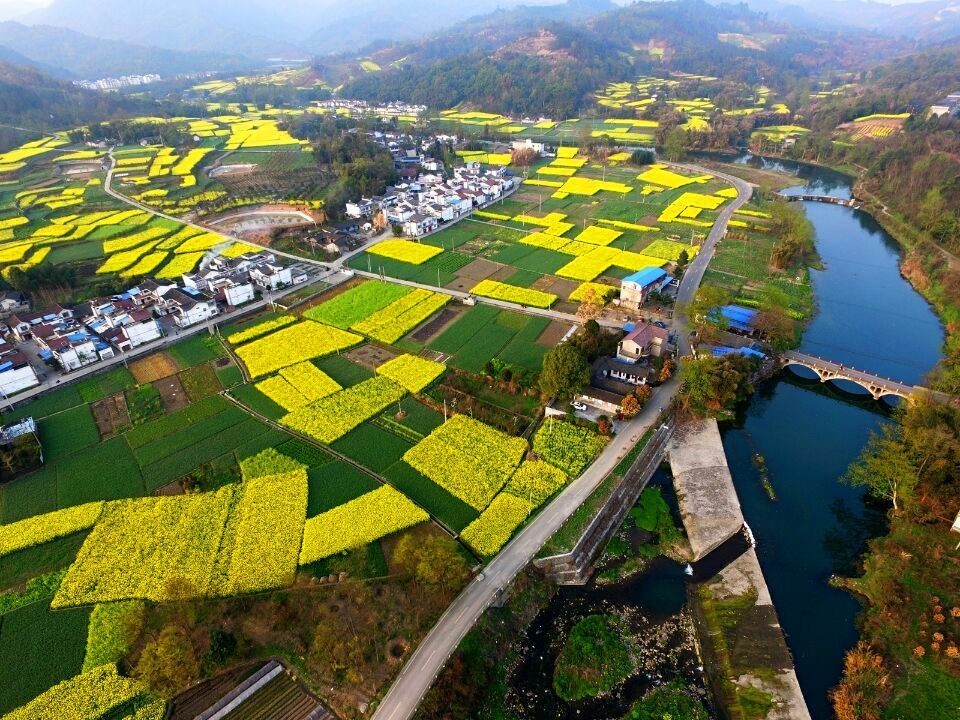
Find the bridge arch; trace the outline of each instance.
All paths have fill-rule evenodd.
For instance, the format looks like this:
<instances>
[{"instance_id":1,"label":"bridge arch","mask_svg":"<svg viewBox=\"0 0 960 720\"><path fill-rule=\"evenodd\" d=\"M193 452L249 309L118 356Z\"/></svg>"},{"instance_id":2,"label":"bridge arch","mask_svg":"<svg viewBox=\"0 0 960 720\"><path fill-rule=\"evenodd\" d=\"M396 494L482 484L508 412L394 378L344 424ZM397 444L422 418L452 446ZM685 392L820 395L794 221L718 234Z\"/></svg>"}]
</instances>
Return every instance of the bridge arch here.
<instances>
[{"instance_id":1,"label":"bridge arch","mask_svg":"<svg viewBox=\"0 0 960 720\"><path fill-rule=\"evenodd\" d=\"M802 367L814 372L821 383L843 381L850 382L864 389L874 400L879 401L888 396L892 396L904 399L909 398L909 393L898 383L886 382L879 378L856 372L844 372L841 366L835 367L833 363L818 362L814 359L808 360L804 358L787 356L782 359L783 367Z\"/></svg>"}]
</instances>

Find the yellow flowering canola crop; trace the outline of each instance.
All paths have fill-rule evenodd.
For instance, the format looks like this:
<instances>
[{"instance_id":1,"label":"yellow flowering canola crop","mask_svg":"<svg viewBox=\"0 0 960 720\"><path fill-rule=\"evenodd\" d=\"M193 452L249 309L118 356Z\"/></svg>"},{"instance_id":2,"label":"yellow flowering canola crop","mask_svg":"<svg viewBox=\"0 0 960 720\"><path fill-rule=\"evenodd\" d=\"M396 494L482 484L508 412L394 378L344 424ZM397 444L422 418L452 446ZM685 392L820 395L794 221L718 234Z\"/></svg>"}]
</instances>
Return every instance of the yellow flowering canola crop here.
<instances>
[{"instance_id":1,"label":"yellow flowering canola crop","mask_svg":"<svg viewBox=\"0 0 960 720\"><path fill-rule=\"evenodd\" d=\"M538 507L545 501L565 485L568 479L564 472L543 461L526 461L518 469L504 488L504 492L526 500L534 507Z\"/></svg>"},{"instance_id":2,"label":"yellow flowering canola crop","mask_svg":"<svg viewBox=\"0 0 960 720\"><path fill-rule=\"evenodd\" d=\"M396 532L429 520L429 515L400 492L389 486L383 486L354 500L307 520L304 527L303 545L300 556L300 564L305 565L346 550L357 548Z\"/></svg>"},{"instance_id":3,"label":"yellow flowering canola crop","mask_svg":"<svg viewBox=\"0 0 960 720\"><path fill-rule=\"evenodd\" d=\"M623 233L618 231L596 226L591 226L584 229L580 234L576 236L575 240L601 246L606 246L621 236Z\"/></svg>"},{"instance_id":4,"label":"yellow flowering canola crop","mask_svg":"<svg viewBox=\"0 0 960 720\"><path fill-rule=\"evenodd\" d=\"M225 529L219 555L213 591L217 594L227 596L289 586L294 580L302 539L308 499L308 480L305 465L293 470L259 477L248 477L247 471L235 495L230 517ZM274 452L284 465L289 464L289 459Z\"/></svg>"},{"instance_id":5,"label":"yellow flowering canola crop","mask_svg":"<svg viewBox=\"0 0 960 720\"><path fill-rule=\"evenodd\" d=\"M569 300L579 302L584 301L587 290L592 290L598 298L605 301L617 292L617 288L602 283L588 282L584 282L577 287L569 296Z\"/></svg>"},{"instance_id":6,"label":"yellow flowering canola crop","mask_svg":"<svg viewBox=\"0 0 960 720\"><path fill-rule=\"evenodd\" d=\"M57 684L27 704L5 715L2 720L99 720L120 706L144 694L147 688L138 681L120 676L115 665L103 665Z\"/></svg>"},{"instance_id":7,"label":"yellow flowering canola crop","mask_svg":"<svg viewBox=\"0 0 960 720\"><path fill-rule=\"evenodd\" d=\"M341 386L335 381L309 361L305 361L280 370L280 375L286 380L300 393L310 401L317 400L341 390Z\"/></svg>"},{"instance_id":8,"label":"yellow flowering canola crop","mask_svg":"<svg viewBox=\"0 0 960 720\"><path fill-rule=\"evenodd\" d=\"M4 525L0 525L0 557L26 548L35 546L92 527L100 516L104 506L104 502L98 501L51 512Z\"/></svg>"},{"instance_id":9,"label":"yellow flowering canola crop","mask_svg":"<svg viewBox=\"0 0 960 720\"><path fill-rule=\"evenodd\" d=\"M386 240L375 245L367 250L371 254L381 256L412 264L419 265L434 257L442 252L441 248L406 240Z\"/></svg>"},{"instance_id":10,"label":"yellow flowering canola crop","mask_svg":"<svg viewBox=\"0 0 960 720\"><path fill-rule=\"evenodd\" d=\"M699 250L699 246L690 246L672 241L660 239L659 238L643 249L643 254L672 261L676 261L682 251L686 251L689 260L694 258Z\"/></svg>"},{"instance_id":11,"label":"yellow flowering canola crop","mask_svg":"<svg viewBox=\"0 0 960 720\"><path fill-rule=\"evenodd\" d=\"M436 429L426 438L405 453L403 459L414 468L478 510L484 509L513 473L528 448L525 440L508 436L483 423L461 415L454 415L451 419Z\"/></svg>"},{"instance_id":12,"label":"yellow flowering canola crop","mask_svg":"<svg viewBox=\"0 0 960 720\"><path fill-rule=\"evenodd\" d=\"M145 498L111 503L82 546L73 565L69 569L52 603L57 608L75 605L128 599L169 600L171 592L184 592L191 596L204 596L207 592L210 578L233 493L231 486L217 492L187 496Z\"/></svg>"},{"instance_id":13,"label":"yellow flowering canola crop","mask_svg":"<svg viewBox=\"0 0 960 720\"><path fill-rule=\"evenodd\" d=\"M534 307L548 308L557 300L557 296L552 294L502 283L491 280L482 280L470 290L472 294Z\"/></svg>"},{"instance_id":14,"label":"yellow flowering canola crop","mask_svg":"<svg viewBox=\"0 0 960 720\"><path fill-rule=\"evenodd\" d=\"M292 412L309 404L310 400L301 393L283 377L275 375L255 384L257 390L288 412Z\"/></svg>"},{"instance_id":15,"label":"yellow flowering canola crop","mask_svg":"<svg viewBox=\"0 0 960 720\"><path fill-rule=\"evenodd\" d=\"M450 300L449 296L422 289L418 289L405 295L384 308L372 314L351 326L351 329L385 343L392 344L444 306Z\"/></svg>"},{"instance_id":16,"label":"yellow flowering canola crop","mask_svg":"<svg viewBox=\"0 0 960 720\"><path fill-rule=\"evenodd\" d=\"M226 339L232 345L238 345L262 336L286 326L295 322L296 318L289 315L284 315L274 319L266 320L244 330L230 334Z\"/></svg>"},{"instance_id":17,"label":"yellow flowering canola crop","mask_svg":"<svg viewBox=\"0 0 960 720\"><path fill-rule=\"evenodd\" d=\"M270 335L245 344L236 350L237 355L244 363L252 377L258 377L311 358L320 357L351 347L362 340L358 335L312 321L305 320L279 330Z\"/></svg>"},{"instance_id":18,"label":"yellow flowering canola crop","mask_svg":"<svg viewBox=\"0 0 960 720\"><path fill-rule=\"evenodd\" d=\"M533 508L527 501L507 493L501 493L493 501L481 514L481 515L463 530L460 537L465 542L481 556L487 558L491 557L497 553L509 539L513 533L526 519Z\"/></svg>"},{"instance_id":19,"label":"yellow flowering canola crop","mask_svg":"<svg viewBox=\"0 0 960 720\"><path fill-rule=\"evenodd\" d=\"M315 401L286 415L281 421L284 425L326 444L332 443L404 396L405 392L401 386L387 378L378 376Z\"/></svg>"},{"instance_id":20,"label":"yellow flowering canola crop","mask_svg":"<svg viewBox=\"0 0 960 720\"><path fill-rule=\"evenodd\" d=\"M573 477L579 476L594 459L606 444L606 439L592 431L560 420L550 419L543 423L535 435L533 441L533 452L542 459Z\"/></svg>"},{"instance_id":21,"label":"yellow flowering canola crop","mask_svg":"<svg viewBox=\"0 0 960 720\"><path fill-rule=\"evenodd\" d=\"M381 365L376 370L377 374L388 378L405 388L408 392L415 393L420 392L446 371L446 366L440 363L408 354L404 354Z\"/></svg>"}]
</instances>

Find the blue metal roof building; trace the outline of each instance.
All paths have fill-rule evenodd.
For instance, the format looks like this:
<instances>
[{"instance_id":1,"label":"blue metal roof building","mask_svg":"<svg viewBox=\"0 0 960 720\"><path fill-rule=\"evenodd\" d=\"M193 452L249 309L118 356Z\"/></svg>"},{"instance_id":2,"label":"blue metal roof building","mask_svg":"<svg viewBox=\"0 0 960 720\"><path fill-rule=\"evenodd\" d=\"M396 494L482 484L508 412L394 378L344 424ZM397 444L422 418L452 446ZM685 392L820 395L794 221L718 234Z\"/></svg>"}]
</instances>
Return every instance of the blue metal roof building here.
<instances>
[{"instance_id":1,"label":"blue metal roof building","mask_svg":"<svg viewBox=\"0 0 960 720\"><path fill-rule=\"evenodd\" d=\"M641 288L645 288L655 284L663 280L668 275L662 268L654 267L646 267L624 278L622 283L632 283Z\"/></svg>"},{"instance_id":2,"label":"blue metal roof building","mask_svg":"<svg viewBox=\"0 0 960 720\"><path fill-rule=\"evenodd\" d=\"M711 350L713 357L722 357L733 354L739 354L748 357L757 358L761 360L766 358L766 354L748 347L742 347L738 348L726 346L713 346Z\"/></svg>"},{"instance_id":3,"label":"blue metal roof building","mask_svg":"<svg viewBox=\"0 0 960 720\"><path fill-rule=\"evenodd\" d=\"M730 328L745 332L753 332L755 321L758 310L737 305L727 305L720 308L720 313Z\"/></svg>"}]
</instances>

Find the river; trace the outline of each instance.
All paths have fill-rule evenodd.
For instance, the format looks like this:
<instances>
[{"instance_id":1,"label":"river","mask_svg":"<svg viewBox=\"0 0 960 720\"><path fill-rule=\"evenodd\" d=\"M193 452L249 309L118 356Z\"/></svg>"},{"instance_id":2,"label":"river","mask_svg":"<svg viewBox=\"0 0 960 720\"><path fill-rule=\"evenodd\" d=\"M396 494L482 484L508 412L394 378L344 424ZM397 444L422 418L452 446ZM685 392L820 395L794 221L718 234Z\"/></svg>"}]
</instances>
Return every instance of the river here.
<instances>
[{"instance_id":1,"label":"river","mask_svg":"<svg viewBox=\"0 0 960 720\"><path fill-rule=\"evenodd\" d=\"M828 692L840 679L844 654L857 640L856 616L861 606L851 594L828 585L831 575L855 575L866 541L885 530L885 507L867 501L863 492L838 481L870 437L889 417L889 410L849 382L840 388L787 372L761 386L736 420L723 428L723 442L745 517L757 539L757 551L813 720L832 720ZM838 205L804 202L804 208L813 225L823 269L810 271L818 310L805 332L801 350L906 382L919 383L939 359L944 336L942 325L928 304L899 274L899 247L867 213ZM664 652L656 678L636 677L605 699L571 704L557 700L550 688L555 655L567 630L585 614L631 609L650 622L675 622L684 609L683 586L688 580L677 565L664 560L621 585L561 588L547 609L540 614L521 643L520 661L512 674L507 706L523 720L618 717L657 679L679 676L696 688L703 682L687 653ZM851 197L851 178L809 165L776 162L743 156L736 160L792 173L802 182L787 193ZM761 453L777 500L769 500L753 459Z\"/></svg>"},{"instance_id":2,"label":"river","mask_svg":"<svg viewBox=\"0 0 960 720\"><path fill-rule=\"evenodd\" d=\"M827 694L840 678L844 653L856 642L858 601L848 593L828 586L830 575L855 573L866 540L884 530L884 509L864 502L863 493L837 481L873 432L887 419L882 407L870 400L811 381L795 380L788 376L763 385L735 424L723 430L724 445L745 516L757 539L759 558L795 661L799 680L814 720L832 718ZM896 243L867 213L840 206L805 201L804 208L812 224L824 269L811 272L818 311L805 333L800 350L915 384L938 362L944 337L942 325L928 304L898 273L899 249ZM786 192L850 197L852 188L848 176L805 165L739 158L796 174L805 183ZM762 488L752 454L763 454L778 500L770 501Z\"/></svg>"}]
</instances>

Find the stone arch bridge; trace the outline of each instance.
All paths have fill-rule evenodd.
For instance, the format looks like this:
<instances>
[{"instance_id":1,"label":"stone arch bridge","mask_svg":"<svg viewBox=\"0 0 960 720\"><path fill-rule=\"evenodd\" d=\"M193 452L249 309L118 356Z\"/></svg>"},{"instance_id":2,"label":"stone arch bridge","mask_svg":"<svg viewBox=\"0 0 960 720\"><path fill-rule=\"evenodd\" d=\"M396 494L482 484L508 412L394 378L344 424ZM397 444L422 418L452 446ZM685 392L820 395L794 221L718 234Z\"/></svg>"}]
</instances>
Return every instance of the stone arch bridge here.
<instances>
[{"instance_id":1,"label":"stone arch bridge","mask_svg":"<svg viewBox=\"0 0 960 720\"><path fill-rule=\"evenodd\" d=\"M935 392L921 386L909 385L895 380L852 368L824 358L795 351L786 351L779 356L781 367L798 366L804 367L816 373L821 382L845 380L855 383L869 392L875 401L888 396L894 396L905 399L920 395L928 396L943 401L950 400L948 395Z\"/></svg>"}]
</instances>

